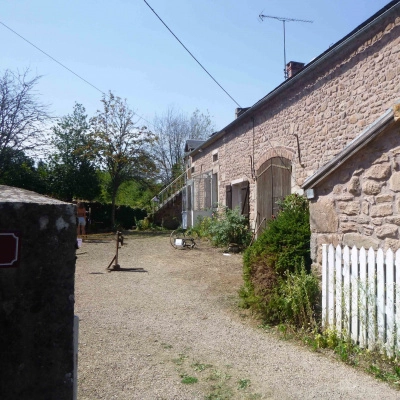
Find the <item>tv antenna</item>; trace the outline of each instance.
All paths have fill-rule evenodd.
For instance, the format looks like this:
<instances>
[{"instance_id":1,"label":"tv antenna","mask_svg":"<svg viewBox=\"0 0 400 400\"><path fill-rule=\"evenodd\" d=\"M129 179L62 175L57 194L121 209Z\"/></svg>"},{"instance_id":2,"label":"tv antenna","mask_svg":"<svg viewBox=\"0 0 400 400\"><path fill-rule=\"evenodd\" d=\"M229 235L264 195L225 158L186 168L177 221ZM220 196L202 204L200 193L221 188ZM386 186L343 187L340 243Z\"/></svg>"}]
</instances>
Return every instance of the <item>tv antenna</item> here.
<instances>
[{"instance_id":1,"label":"tv antenna","mask_svg":"<svg viewBox=\"0 0 400 400\"><path fill-rule=\"evenodd\" d=\"M288 75L286 67L286 46L285 23L288 22L298 22L313 23L313 21L309 20L305 20L289 18L281 17L274 16L264 15L260 12L259 18L262 22L265 18L269 18L278 20L283 22L283 28L284 48L284 79L288 79Z\"/></svg>"}]
</instances>

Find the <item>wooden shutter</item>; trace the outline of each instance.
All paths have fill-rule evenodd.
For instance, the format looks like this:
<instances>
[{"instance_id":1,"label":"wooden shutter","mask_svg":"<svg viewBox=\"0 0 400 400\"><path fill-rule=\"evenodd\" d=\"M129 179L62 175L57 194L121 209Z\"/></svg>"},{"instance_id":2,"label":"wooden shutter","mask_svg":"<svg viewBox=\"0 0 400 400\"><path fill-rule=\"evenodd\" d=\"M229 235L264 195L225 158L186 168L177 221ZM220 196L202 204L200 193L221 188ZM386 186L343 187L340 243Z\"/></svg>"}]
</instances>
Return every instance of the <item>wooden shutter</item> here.
<instances>
[{"instance_id":1,"label":"wooden shutter","mask_svg":"<svg viewBox=\"0 0 400 400\"><path fill-rule=\"evenodd\" d=\"M218 174L216 173L212 175L212 206L213 208L217 208L218 206Z\"/></svg>"},{"instance_id":2,"label":"wooden shutter","mask_svg":"<svg viewBox=\"0 0 400 400\"><path fill-rule=\"evenodd\" d=\"M242 183L241 192L241 201L242 207L241 214L247 216L245 217L249 218L249 181L247 181Z\"/></svg>"},{"instance_id":3,"label":"wooden shutter","mask_svg":"<svg viewBox=\"0 0 400 400\"><path fill-rule=\"evenodd\" d=\"M211 176L207 176L204 180L204 186L205 198L205 202L204 206L207 210L208 209L212 207L212 203L211 184Z\"/></svg>"},{"instance_id":4,"label":"wooden shutter","mask_svg":"<svg viewBox=\"0 0 400 400\"><path fill-rule=\"evenodd\" d=\"M227 185L226 188L226 207L230 209L232 209L232 187L231 185Z\"/></svg>"},{"instance_id":5,"label":"wooden shutter","mask_svg":"<svg viewBox=\"0 0 400 400\"><path fill-rule=\"evenodd\" d=\"M187 210L192 210L192 187L191 185L187 185Z\"/></svg>"}]
</instances>

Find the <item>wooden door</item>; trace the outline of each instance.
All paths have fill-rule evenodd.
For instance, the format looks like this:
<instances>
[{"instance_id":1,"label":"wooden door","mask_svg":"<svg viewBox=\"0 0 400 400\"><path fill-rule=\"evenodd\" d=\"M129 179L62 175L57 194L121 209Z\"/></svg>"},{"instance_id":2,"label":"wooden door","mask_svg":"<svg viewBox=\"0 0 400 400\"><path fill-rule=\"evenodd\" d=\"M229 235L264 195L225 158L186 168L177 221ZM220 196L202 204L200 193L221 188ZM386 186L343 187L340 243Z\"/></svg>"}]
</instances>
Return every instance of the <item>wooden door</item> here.
<instances>
[{"instance_id":1,"label":"wooden door","mask_svg":"<svg viewBox=\"0 0 400 400\"><path fill-rule=\"evenodd\" d=\"M291 193L291 164L289 160L281 157L274 157L264 162L257 171L257 227L264 219L268 220L277 215L279 208L277 202ZM264 221L262 229L266 226Z\"/></svg>"}]
</instances>

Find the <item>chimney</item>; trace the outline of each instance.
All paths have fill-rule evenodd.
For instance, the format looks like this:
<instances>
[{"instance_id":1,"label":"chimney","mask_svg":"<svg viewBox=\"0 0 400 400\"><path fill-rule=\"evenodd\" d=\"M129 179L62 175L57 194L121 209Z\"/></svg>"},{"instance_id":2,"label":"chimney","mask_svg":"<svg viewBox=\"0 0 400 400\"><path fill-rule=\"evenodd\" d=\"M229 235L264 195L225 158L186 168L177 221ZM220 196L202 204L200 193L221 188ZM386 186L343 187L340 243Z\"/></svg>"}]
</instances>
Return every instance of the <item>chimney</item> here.
<instances>
[{"instance_id":1,"label":"chimney","mask_svg":"<svg viewBox=\"0 0 400 400\"><path fill-rule=\"evenodd\" d=\"M248 108L236 108L235 110L235 114L236 118L237 118L249 109L251 107L246 107Z\"/></svg>"},{"instance_id":2,"label":"chimney","mask_svg":"<svg viewBox=\"0 0 400 400\"><path fill-rule=\"evenodd\" d=\"M290 61L290 62L286 64L287 79L292 77L302 70L305 64L300 62L298 62Z\"/></svg>"}]
</instances>

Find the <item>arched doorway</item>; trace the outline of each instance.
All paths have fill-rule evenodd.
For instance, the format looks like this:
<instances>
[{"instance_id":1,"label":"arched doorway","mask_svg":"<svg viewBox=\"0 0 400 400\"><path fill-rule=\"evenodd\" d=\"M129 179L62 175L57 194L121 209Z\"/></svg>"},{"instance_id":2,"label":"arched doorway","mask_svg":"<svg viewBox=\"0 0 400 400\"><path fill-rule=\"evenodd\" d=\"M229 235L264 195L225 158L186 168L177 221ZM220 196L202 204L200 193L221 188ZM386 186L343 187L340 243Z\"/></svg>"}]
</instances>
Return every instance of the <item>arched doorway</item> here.
<instances>
[{"instance_id":1,"label":"arched doorway","mask_svg":"<svg viewBox=\"0 0 400 400\"><path fill-rule=\"evenodd\" d=\"M280 200L291 193L291 161L283 157L273 157L264 162L258 169L256 173L257 175L257 226L261 224L261 230L265 228L266 221L267 221L277 214L279 207L277 203Z\"/></svg>"}]
</instances>

